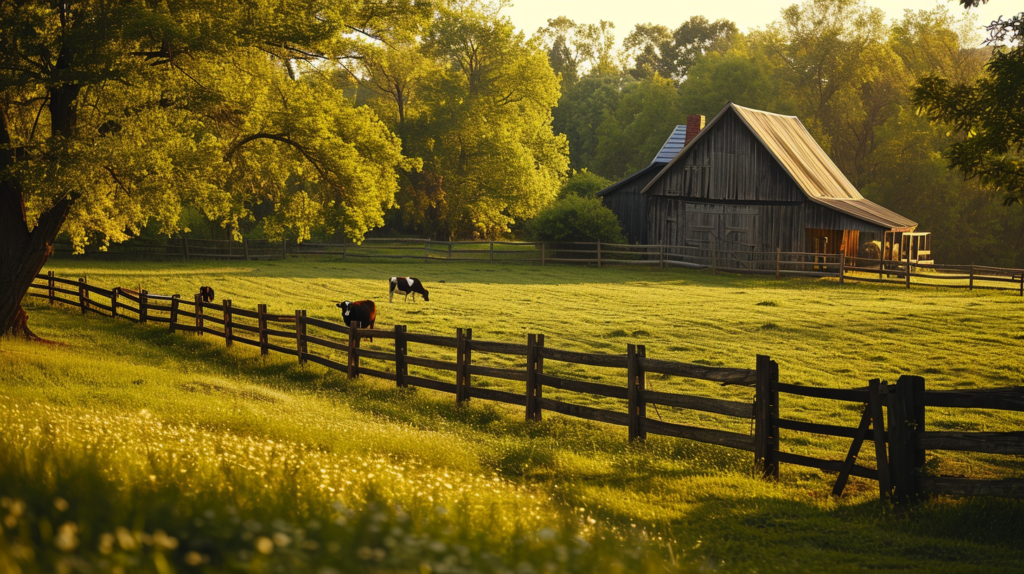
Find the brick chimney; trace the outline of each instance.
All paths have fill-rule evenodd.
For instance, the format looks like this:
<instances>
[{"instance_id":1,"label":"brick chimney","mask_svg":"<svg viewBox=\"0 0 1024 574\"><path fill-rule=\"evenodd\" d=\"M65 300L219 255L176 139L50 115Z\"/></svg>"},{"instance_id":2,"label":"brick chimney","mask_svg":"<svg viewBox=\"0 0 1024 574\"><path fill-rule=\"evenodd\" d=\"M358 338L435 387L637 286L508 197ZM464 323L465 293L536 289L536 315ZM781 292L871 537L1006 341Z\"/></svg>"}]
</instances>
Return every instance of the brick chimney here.
<instances>
[{"instance_id":1,"label":"brick chimney","mask_svg":"<svg viewBox=\"0 0 1024 574\"><path fill-rule=\"evenodd\" d=\"M686 130L686 144L688 144L692 139L698 135L705 125L705 116L701 115L687 115Z\"/></svg>"}]
</instances>

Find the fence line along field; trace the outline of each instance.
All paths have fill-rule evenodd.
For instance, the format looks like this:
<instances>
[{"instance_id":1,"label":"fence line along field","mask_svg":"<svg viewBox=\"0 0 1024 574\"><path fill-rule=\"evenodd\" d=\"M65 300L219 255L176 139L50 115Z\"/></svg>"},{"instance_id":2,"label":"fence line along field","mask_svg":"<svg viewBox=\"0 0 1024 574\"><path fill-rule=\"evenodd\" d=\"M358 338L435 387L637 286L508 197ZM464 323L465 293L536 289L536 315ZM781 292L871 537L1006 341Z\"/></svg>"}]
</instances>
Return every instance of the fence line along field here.
<instances>
[{"instance_id":1,"label":"fence line along field","mask_svg":"<svg viewBox=\"0 0 1024 574\"><path fill-rule=\"evenodd\" d=\"M223 339L169 333L166 325L136 325L74 314L27 301L34 328L48 338L69 342L69 347L44 349L7 341L3 354L5 426L68 417L109 422L120 416L209 432L209 440L273 441L283 449L313 448L329 456L383 457L387 461L416 461L410 477L446 471L455 484L497 474L499 490L523 488L546 499L527 525L496 502L493 520L508 521L469 552L493 545L495 555L535 564L546 551L542 543L530 556L496 542L508 528L550 528L556 541L574 531L573 524L644 550L636 567L661 559L682 569L710 562L728 570L766 569L770 565L819 571L846 565L942 570L941 550L954 544L961 556L1008 572L1021 564L1022 509L1018 501L931 498L915 508L912 521L878 512L878 484L853 475L841 503L829 498L836 474L792 465L795 456L835 460L849 451L851 438L781 429L783 471L777 486L756 478L749 453L651 435L644 446L628 446L627 433L608 426L544 413L543 422L523 422L523 406L454 405L449 395L395 388L395 382L352 380L323 368L237 346L225 350ZM767 354L778 362L782 383L815 388L860 389L871 379L895 380L908 373L926 378L929 392L1021 385L1021 298L1004 293L907 292L866 285L840 287L832 281L753 279L680 271L531 267L360 264L313 259L307 261L214 263L205 265L84 263L51 268L57 276L88 277L88 283L190 297L204 284L246 311L268 302L267 316L292 316L300 308L312 319L341 323L332 301L371 298L378 302L377 330L403 325L416 334L453 337L456 327L473 329L472 339L527 344L528 333L547 333L547 346L581 353L625 354L628 344L644 344L650 359L755 370L754 354ZM963 409L939 403L927 411L933 449L953 433L1020 431L1020 413ZM934 475L997 479L1021 477L1020 457L930 449L924 466ZM822 422L857 430L864 417L862 405L785 395L782 415L793 427ZM647 373L650 392L752 403L752 388ZM648 419L750 435L751 421L664 405L647 407ZM583 380L627 389L620 370L547 361L542 373L556 380ZM420 277L431 291L430 303L387 303L387 278L396 274ZM624 410L618 397L572 393L572 401L595 409ZM475 372L473 388L523 394L522 381L500 382ZM522 357L490 355L487 368L523 369ZM339 495L357 517L368 493ZM544 388L544 399L563 403L571 389ZM188 488L207 493L215 481L209 472ZM399 496L389 501L417 508L413 521L425 521L423 508ZM438 354L435 360L459 364L459 347ZM874 467L872 448L862 448L857 466ZM58 456L45 434L32 447ZM481 516L464 516L449 523L480 526ZM384 353L394 341L376 340L369 353ZM72 446L61 444L63 460L73 467ZM849 531L849 543L818 533ZM383 545L363 552L369 565ZM237 551L254 548L255 533ZM115 453L129 461L132 447ZM186 489L178 480L160 487ZM33 470L22 464L26 485ZM485 364L474 351L472 365ZM294 512L271 504L272 512Z\"/></svg>"}]
</instances>

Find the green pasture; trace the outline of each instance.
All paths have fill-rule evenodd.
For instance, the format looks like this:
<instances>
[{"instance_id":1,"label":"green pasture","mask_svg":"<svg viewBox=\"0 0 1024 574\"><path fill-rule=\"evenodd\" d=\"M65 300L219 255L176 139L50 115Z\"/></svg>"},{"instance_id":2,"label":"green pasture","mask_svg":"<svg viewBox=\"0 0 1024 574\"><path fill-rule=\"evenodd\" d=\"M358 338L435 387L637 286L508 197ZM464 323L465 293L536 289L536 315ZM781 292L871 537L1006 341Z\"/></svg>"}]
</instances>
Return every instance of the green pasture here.
<instances>
[{"instance_id":1,"label":"green pasture","mask_svg":"<svg viewBox=\"0 0 1024 574\"><path fill-rule=\"evenodd\" d=\"M784 464L778 485L756 479L749 453L652 435L646 445L627 445L626 429L546 413L543 423L526 423L521 408L480 402L457 408L452 396L364 377L356 380L280 354L261 359L258 350L211 337L169 333L165 324L135 325L26 300L34 330L59 346L0 340L0 518L0 572L102 571L375 572L779 572L887 570L942 572L1012 572L1024 569L1024 503L1004 500L935 498L905 509L878 502L876 483L853 478L842 501L828 497L834 475ZM357 263L311 258L269 262L204 263L53 261L48 271L108 288L118 285L189 298L204 284L241 309L267 303L272 314L306 310L309 316L341 321L333 301L372 299L378 304L377 329L406 324L410 332L453 335L457 327L472 327L474 338L523 343L528 333L544 333L548 347L624 354L627 343L644 344L648 357L752 369L757 353L779 361L781 381L837 388L863 387L872 377L895 381L901 374L922 375L932 389L1006 387L1024 380L1024 300L1010 293L838 284L832 280L753 278L682 270L490 265L483 263ZM987 478L1022 476L1022 458L930 451L929 472ZM1020 414L929 408L929 428L968 431L1021 430ZM859 405L783 396L782 415L802 420L853 425L859 418ZM750 402L752 389L652 375L652 388ZM838 460L849 440L783 431L782 450ZM660 407L648 416L747 433L750 422ZM430 288L430 302L387 301L387 279L393 275L416 275ZM616 369L573 367L546 360L545 371L624 387L626 374ZM547 391L545 396L622 411L621 400ZM474 353L474 363L514 368L521 359ZM410 343L410 355L449 359L454 353ZM473 384L521 392L520 384L474 377ZM450 374L411 367L419 375L450 380ZM874 454L866 447L861 460L872 466ZM390 341L377 341L369 348L390 349Z\"/></svg>"}]
</instances>

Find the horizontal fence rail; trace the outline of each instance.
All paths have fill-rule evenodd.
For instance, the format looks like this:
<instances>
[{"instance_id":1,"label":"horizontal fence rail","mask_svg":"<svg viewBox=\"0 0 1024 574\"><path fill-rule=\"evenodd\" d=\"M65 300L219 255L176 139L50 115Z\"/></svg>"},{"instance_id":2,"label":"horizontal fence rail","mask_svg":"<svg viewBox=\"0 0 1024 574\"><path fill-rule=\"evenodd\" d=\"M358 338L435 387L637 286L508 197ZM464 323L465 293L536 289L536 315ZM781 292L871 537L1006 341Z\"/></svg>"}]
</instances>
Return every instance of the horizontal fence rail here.
<instances>
[{"instance_id":1,"label":"horizontal fence rail","mask_svg":"<svg viewBox=\"0 0 1024 574\"><path fill-rule=\"evenodd\" d=\"M404 260L426 262L436 261L523 264L580 264L601 266L614 265L693 268L720 272L788 277L837 278L840 283L851 282L890 284L906 288L910 286L1008 290L1024 296L1024 269L1004 268L976 265L950 265L924 261L893 260L807 252L754 251L748 246L736 244L733 249L693 246L616 244L596 242L439 241L405 238L367 238L361 244L323 243L258 240L204 240L183 238L162 241L137 239L127 243L107 247L105 251L86 249L85 257L140 259L144 258L256 260L311 256L329 256L357 260ZM73 251L71 244L57 243L54 256L70 256Z\"/></svg>"},{"instance_id":2,"label":"horizontal fence rail","mask_svg":"<svg viewBox=\"0 0 1024 574\"><path fill-rule=\"evenodd\" d=\"M457 404L476 399L524 407L526 420L541 421L545 411L626 428L629 441L644 442L648 433L700 442L754 453L754 466L764 478L777 479L782 462L837 473L832 495L841 496L850 475L878 481L880 497L913 501L922 494L1024 496L1024 479L981 480L923 475L926 450L955 450L1000 455L1024 455L1024 432L951 432L926 429L926 407L994 409L1024 413L1024 387L980 390L926 391L923 378L903 375L895 385L872 379L866 388L836 389L780 382L778 364L767 356L757 355L754 369L713 367L646 357L645 345L627 345L624 354L578 352L546 346L543 334L529 334L525 344L473 339L472 329L457 329L455 336L410 333L403 324L385 329L347 325L309 316L301 309L288 314L271 313L265 303L253 310L235 307L230 299L216 303L194 298L153 294L142 288L102 288L89 284L85 277L74 280L59 278L52 272L37 276L27 296L79 308L82 314L93 313L140 323L166 323L171 332L180 331L222 338L229 347L236 343L258 348L261 354L281 353L356 377L364 375L394 382L400 388L419 387L454 395ZM863 405L859 424L851 426L802 420L782 410L786 395ZM752 402L652 390L647 383L647 373L740 386L754 389ZM784 449L780 431L831 436L852 441L842 459L824 459ZM648 416L648 406L708 413L750 422L751 434L681 424ZM615 369L624 384L620 386L560 373L559 364ZM521 383L520 392L473 384L474 376ZM574 403L571 397L600 397L620 401L616 409ZM480 365L480 359L499 354L523 362L519 367ZM864 465L858 458L865 442L874 446L875 467ZM426 356L411 354L412 350L433 349ZM545 389L558 390L557 398L545 395Z\"/></svg>"}]
</instances>

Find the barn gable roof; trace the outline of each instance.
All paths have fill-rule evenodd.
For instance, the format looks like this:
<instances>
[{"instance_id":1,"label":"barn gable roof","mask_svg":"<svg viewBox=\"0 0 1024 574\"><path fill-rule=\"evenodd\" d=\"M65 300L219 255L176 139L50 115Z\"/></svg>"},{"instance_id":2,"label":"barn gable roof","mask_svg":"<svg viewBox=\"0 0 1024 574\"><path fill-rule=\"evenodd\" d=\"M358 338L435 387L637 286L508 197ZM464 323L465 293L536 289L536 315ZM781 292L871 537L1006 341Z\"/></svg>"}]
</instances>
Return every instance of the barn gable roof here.
<instances>
[{"instance_id":1,"label":"barn gable roof","mask_svg":"<svg viewBox=\"0 0 1024 574\"><path fill-rule=\"evenodd\" d=\"M684 146L686 139L686 125L677 125L667 139L651 163L646 167L607 187L596 194L597 198L606 195L633 181L642 177L658 171L672 160Z\"/></svg>"},{"instance_id":2,"label":"barn gable roof","mask_svg":"<svg viewBox=\"0 0 1024 574\"><path fill-rule=\"evenodd\" d=\"M689 142L661 170L640 193L645 193L727 113L732 110L780 164L810 200L851 216L885 228L907 230L915 228L917 223L864 198L816 142L797 117L777 114L742 107L730 102Z\"/></svg>"}]
</instances>

